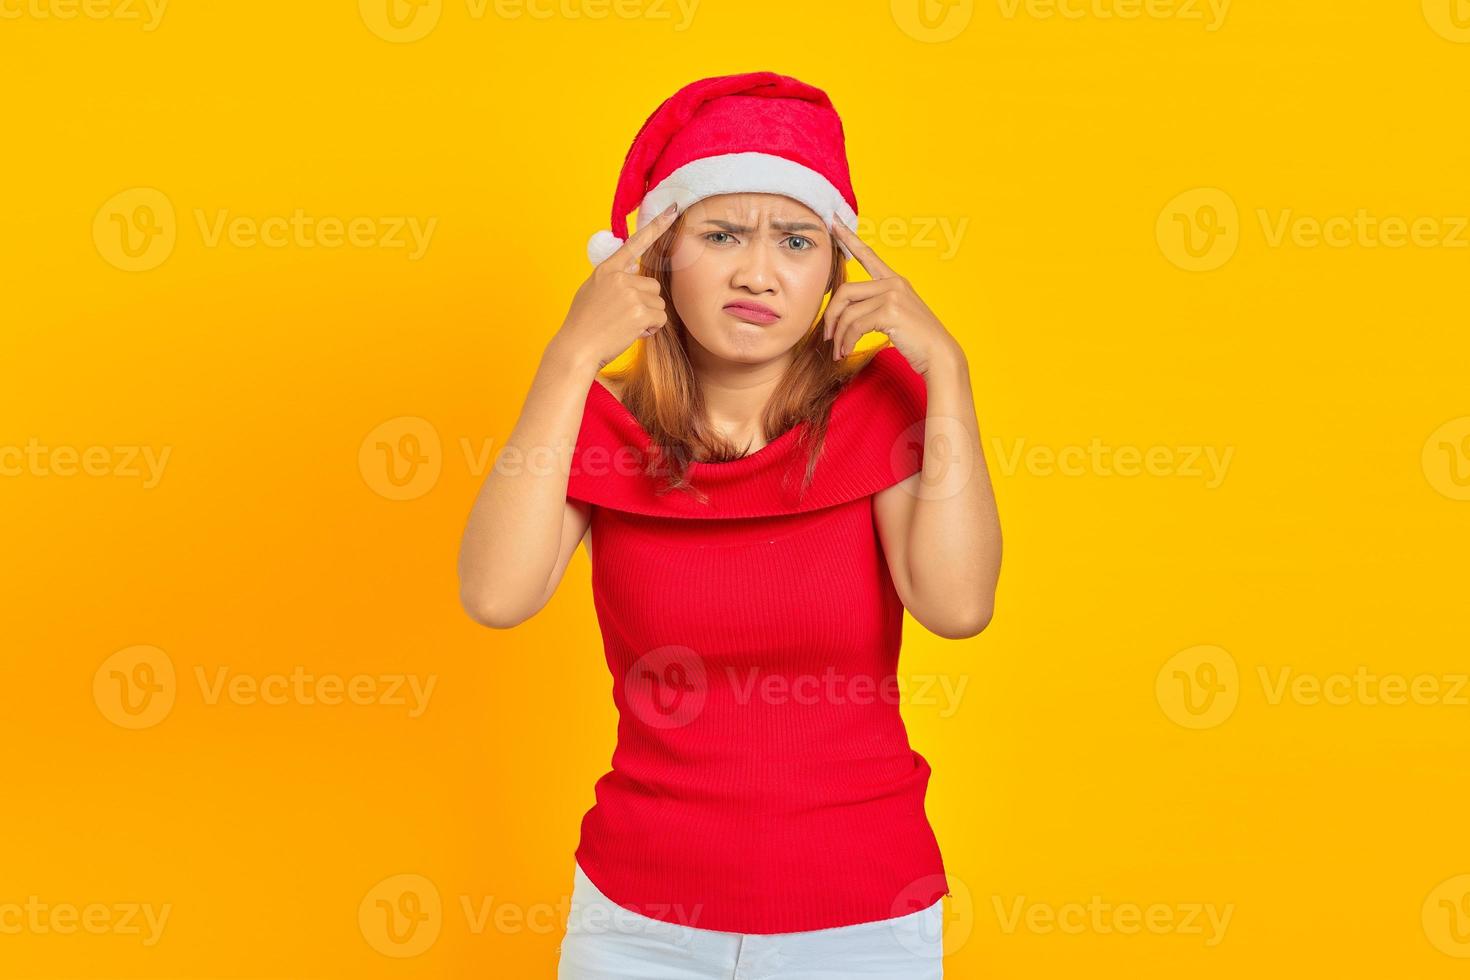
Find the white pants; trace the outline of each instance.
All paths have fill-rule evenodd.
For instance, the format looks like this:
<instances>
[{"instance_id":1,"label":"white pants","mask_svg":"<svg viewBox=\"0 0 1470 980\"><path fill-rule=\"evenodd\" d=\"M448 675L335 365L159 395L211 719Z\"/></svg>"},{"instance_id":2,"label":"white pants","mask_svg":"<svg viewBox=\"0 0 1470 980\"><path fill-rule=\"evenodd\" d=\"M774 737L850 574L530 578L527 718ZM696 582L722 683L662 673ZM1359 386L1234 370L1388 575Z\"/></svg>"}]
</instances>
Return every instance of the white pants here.
<instances>
[{"instance_id":1,"label":"white pants","mask_svg":"<svg viewBox=\"0 0 1470 980\"><path fill-rule=\"evenodd\" d=\"M745 934L696 928L645 916L617 905L600 892L574 861L574 884L566 933L561 944L557 980L884 980L940 980L942 976L942 898L928 908L899 917L825 929L775 934Z\"/></svg>"}]
</instances>

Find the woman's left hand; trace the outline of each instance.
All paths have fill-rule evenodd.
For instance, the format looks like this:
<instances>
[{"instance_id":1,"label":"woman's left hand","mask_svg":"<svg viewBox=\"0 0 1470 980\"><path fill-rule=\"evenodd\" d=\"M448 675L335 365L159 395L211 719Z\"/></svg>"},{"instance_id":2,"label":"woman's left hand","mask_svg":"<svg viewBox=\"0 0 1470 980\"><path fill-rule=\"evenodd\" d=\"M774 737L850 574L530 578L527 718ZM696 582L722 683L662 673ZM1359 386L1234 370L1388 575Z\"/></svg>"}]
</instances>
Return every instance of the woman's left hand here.
<instances>
[{"instance_id":1,"label":"woman's left hand","mask_svg":"<svg viewBox=\"0 0 1470 980\"><path fill-rule=\"evenodd\" d=\"M919 296L908 281L893 270L839 218L834 217L832 226L837 237L871 276L871 281L842 283L835 291L824 314L824 339L832 340L834 361L848 356L860 338L871 330L884 333L917 373L924 375L939 356L960 355L962 349Z\"/></svg>"}]
</instances>

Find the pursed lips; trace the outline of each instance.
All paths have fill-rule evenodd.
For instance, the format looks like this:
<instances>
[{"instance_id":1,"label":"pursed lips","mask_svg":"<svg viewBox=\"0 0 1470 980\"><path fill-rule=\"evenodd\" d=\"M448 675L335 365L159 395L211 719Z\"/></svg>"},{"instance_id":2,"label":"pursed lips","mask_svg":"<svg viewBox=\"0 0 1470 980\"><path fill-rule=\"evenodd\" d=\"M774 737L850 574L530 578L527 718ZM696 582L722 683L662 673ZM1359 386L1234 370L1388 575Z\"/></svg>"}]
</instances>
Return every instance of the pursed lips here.
<instances>
[{"instance_id":1,"label":"pursed lips","mask_svg":"<svg viewBox=\"0 0 1470 980\"><path fill-rule=\"evenodd\" d=\"M735 302L726 305L723 310L740 319L761 324L770 323L780 318L779 314L762 304L746 302Z\"/></svg>"}]
</instances>

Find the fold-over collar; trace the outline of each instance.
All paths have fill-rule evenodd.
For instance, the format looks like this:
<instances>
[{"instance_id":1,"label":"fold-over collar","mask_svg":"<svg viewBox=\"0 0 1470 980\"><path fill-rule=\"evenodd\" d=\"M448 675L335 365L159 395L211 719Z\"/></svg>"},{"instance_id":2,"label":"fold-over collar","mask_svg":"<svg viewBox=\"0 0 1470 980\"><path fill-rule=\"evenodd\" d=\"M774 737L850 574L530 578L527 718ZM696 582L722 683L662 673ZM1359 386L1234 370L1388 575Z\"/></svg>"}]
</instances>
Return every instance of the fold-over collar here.
<instances>
[{"instance_id":1,"label":"fold-over collar","mask_svg":"<svg viewBox=\"0 0 1470 980\"><path fill-rule=\"evenodd\" d=\"M589 392L573 457L567 495L595 505L644 515L692 518L736 518L782 515L832 506L874 493L919 471L922 464L923 428L927 401L925 384L897 348L883 347L839 391L832 404L825 441L809 485L801 491L809 451L805 421L789 429L751 454L725 462L694 461L689 466L688 479L705 499L686 490L659 491L666 478L653 448L655 442L634 416L607 388L595 380Z\"/></svg>"}]
</instances>

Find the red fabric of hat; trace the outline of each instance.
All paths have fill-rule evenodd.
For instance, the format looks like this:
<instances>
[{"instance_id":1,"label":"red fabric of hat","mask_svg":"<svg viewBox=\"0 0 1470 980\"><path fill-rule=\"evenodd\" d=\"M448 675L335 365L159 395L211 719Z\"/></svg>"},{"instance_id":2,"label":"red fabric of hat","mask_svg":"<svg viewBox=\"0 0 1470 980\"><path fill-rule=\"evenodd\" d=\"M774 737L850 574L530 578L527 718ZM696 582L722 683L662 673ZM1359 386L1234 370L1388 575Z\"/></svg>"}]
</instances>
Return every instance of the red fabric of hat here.
<instances>
[{"instance_id":1,"label":"red fabric of hat","mask_svg":"<svg viewBox=\"0 0 1470 980\"><path fill-rule=\"evenodd\" d=\"M857 201L851 184L841 120L824 91L793 78L768 71L705 78L686 85L663 102L645 121L627 152L613 199L610 230L598 230L588 242L588 257L594 264L604 261L628 239L627 216L637 208L636 227L641 229L671 203L677 203L681 211L704 197L730 193L770 193L786 195L814 210L829 226L838 217L851 228L856 225ZM838 241L845 256L852 257Z\"/></svg>"}]
</instances>

